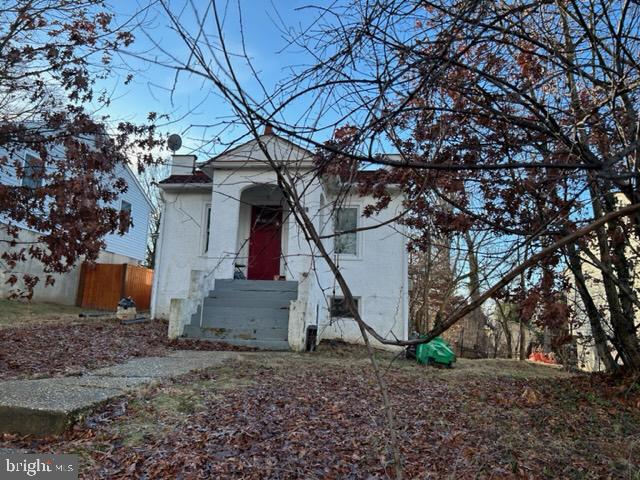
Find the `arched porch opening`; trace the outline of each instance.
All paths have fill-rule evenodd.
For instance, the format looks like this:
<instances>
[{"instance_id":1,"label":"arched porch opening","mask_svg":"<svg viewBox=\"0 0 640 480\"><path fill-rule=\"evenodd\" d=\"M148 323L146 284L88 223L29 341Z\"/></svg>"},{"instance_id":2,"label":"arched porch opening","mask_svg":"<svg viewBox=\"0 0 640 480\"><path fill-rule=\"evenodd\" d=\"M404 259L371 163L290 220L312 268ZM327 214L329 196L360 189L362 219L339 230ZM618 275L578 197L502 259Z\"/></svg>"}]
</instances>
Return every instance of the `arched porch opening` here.
<instances>
[{"instance_id":1,"label":"arched porch opening","mask_svg":"<svg viewBox=\"0 0 640 480\"><path fill-rule=\"evenodd\" d=\"M241 191L237 243L236 273L241 272L244 277L250 280L274 280L287 276L288 229L289 225L287 204L278 185L261 184L248 187Z\"/></svg>"}]
</instances>

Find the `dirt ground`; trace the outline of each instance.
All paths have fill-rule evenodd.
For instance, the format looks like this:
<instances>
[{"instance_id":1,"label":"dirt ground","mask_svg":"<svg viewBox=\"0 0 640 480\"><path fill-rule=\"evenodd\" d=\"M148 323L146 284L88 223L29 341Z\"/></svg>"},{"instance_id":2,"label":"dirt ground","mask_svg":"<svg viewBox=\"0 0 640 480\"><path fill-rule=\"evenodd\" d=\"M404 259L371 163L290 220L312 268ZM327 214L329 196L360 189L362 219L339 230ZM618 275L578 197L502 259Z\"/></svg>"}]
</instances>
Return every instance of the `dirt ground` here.
<instances>
[{"instance_id":1,"label":"dirt ground","mask_svg":"<svg viewBox=\"0 0 640 480\"><path fill-rule=\"evenodd\" d=\"M394 478L388 431L383 417L381 397L368 360L360 349L333 346L308 354L282 353L242 354L242 361L179 378L108 404L61 439L1 437L0 448L20 448L57 453L79 453L82 458L82 478L223 478L262 479L266 478L353 479ZM606 377L569 374L550 367L508 360L460 360L452 370L427 367L386 354L379 354L395 414L406 479L537 478L598 479L603 478L640 479L640 389L636 383L622 387Z\"/></svg>"}]
</instances>

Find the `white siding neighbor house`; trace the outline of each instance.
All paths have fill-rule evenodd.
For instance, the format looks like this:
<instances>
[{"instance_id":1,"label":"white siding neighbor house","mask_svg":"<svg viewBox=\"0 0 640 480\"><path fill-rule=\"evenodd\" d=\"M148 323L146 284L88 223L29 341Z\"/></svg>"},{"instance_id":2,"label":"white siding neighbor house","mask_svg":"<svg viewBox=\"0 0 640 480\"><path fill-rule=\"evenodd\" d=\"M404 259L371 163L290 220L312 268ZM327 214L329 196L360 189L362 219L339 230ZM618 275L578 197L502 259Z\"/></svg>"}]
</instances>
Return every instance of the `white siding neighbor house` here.
<instances>
[{"instance_id":1,"label":"white siding neighbor house","mask_svg":"<svg viewBox=\"0 0 640 480\"><path fill-rule=\"evenodd\" d=\"M116 171L117 176L125 179L128 187L126 192L120 195L116 202L115 208L129 210L133 223L124 235L114 233L107 235L104 239L106 245L98 258L97 263L141 264L145 259L149 230L149 217L152 209L152 205L147 195L129 167L121 164ZM41 280L35 287L32 300L70 305L76 304L80 275L80 266L76 265L72 270L64 274L52 274L55 280L53 286L44 286L44 279L46 275L40 262L32 259L18 264L15 269L9 271L5 268L0 269L0 296L4 298L10 295L13 288L6 281L9 275L13 273L20 277L25 273L39 276ZM38 232L30 229L24 224L16 223L5 217L0 217L0 238L7 240L6 225L19 226L19 239L22 243L37 240ZM32 180L28 175L19 179L12 167L0 169L0 183L6 185L30 187ZM34 152L23 152L19 155L26 166L33 156ZM6 241L0 245L0 253L10 249Z\"/></svg>"},{"instance_id":2,"label":"white siding neighbor house","mask_svg":"<svg viewBox=\"0 0 640 480\"><path fill-rule=\"evenodd\" d=\"M173 155L171 176L160 182L164 203L158 242L151 315L170 320L169 336L200 338L265 348L302 350L323 339L340 339L350 342L360 342L359 328L346 310L339 288L324 261L302 235L277 184L276 176L256 140L252 140L199 165L192 155ZM337 188L345 185L334 178L316 177L311 152L269 132L260 138L275 161L286 163L289 171L298 179L297 189L305 209L322 235L326 235L325 246L339 266L357 300L360 313L366 322L387 338L407 339L408 333L408 263L404 227L391 221L403 207L399 189L387 208L377 215L366 217L362 215L364 206L373 202L372 198L349 194L336 205ZM376 225L380 226L332 237L334 231L345 231Z\"/></svg>"}]
</instances>

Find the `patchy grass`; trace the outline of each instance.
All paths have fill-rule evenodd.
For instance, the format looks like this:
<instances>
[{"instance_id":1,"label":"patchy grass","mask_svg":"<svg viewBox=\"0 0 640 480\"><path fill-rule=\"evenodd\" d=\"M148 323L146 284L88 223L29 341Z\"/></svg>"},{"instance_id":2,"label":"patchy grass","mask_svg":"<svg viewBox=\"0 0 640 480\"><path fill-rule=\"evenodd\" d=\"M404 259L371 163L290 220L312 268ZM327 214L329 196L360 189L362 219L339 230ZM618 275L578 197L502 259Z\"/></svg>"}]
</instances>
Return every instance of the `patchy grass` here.
<instances>
[{"instance_id":1,"label":"patchy grass","mask_svg":"<svg viewBox=\"0 0 640 480\"><path fill-rule=\"evenodd\" d=\"M551 379L566 378L572 375L561 368L556 366L526 361L522 362L517 360L509 359L484 359L480 361L467 359L458 359L453 370L446 375L458 377L476 377L480 376L493 377L495 376L522 379Z\"/></svg>"},{"instance_id":2,"label":"patchy grass","mask_svg":"<svg viewBox=\"0 0 640 480\"><path fill-rule=\"evenodd\" d=\"M75 323L79 321L78 314L84 310L80 307L38 302L32 302L4 299L0 299L0 328L18 327L36 324L51 323Z\"/></svg>"},{"instance_id":3,"label":"patchy grass","mask_svg":"<svg viewBox=\"0 0 640 480\"><path fill-rule=\"evenodd\" d=\"M452 369L439 367L420 370L420 375L430 375L434 376L443 375L448 378L474 376L486 376L491 377L496 376L526 379L541 378L565 378L572 375L558 366L532 362L528 361L522 362L512 359L484 359L480 361L471 359L458 358ZM365 347L360 345L351 345L338 341L324 341L318 347L318 352L326 363L335 360L339 363L341 359L347 358L353 364L369 365L369 358ZM395 354L380 350L375 350L375 356L382 364L392 365L396 368L406 370L410 372L415 372L414 363L404 360L404 349Z\"/></svg>"},{"instance_id":4,"label":"patchy grass","mask_svg":"<svg viewBox=\"0 0 640 480\"><path fill-rule=\"evenodd\" d=\"M38 440L5 436L0 446L51 452L78 452L84 460L82 478L233 478L252 479L275 478L393 478L393 472L380 396L369 365L359 350L344 352L334 350L308 354L278 353L243 353L239 362L184 376L113 402L63 438ZM640 479L640 405L637 398L602 376L571 375L549 367L511 361L482 360L460 361L455 369L436 369L379 353L397 420L406 478L444 478L549 478L587 479L608 478Z\"/></svg>"}]
</instances>

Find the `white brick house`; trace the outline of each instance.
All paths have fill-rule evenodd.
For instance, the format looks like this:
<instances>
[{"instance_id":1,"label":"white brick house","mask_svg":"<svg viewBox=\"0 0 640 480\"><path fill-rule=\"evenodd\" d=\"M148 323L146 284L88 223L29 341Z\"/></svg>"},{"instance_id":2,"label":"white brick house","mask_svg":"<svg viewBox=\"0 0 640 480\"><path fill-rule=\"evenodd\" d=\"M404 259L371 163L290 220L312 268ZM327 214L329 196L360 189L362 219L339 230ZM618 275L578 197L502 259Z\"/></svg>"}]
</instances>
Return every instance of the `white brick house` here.
<instances>
[{"instance_id":1,"label":"white brick house","mask_svg":"<svg viewBox=\"0 0 640 480\"><path fill-rule=\"evenodd\" d=\"M197 166L194 156L174 156L171 176L161 182L164 204L158 244L151 313L156 317L170 319L170 335L206 338L271 348L304 349L309 325L317 330L318 339L335 338L356 342L361 338L356 322L345 314L339 290L325 263L302 236L277 185L276 176L256 141L250 141ZM380 227L326 239L326 247L332 253L358 302L363 319L387 338L406 339L408 334L408 286L406 242L402 226L392 223ZM388 208L372 218L362 217L362 209L373 199L350 194L335 211L336 181L314 176L311 153L273 134L261 136L273 159L286 163L300 181L297 186L306 210L321 234L333 233L336 225L342 230L379 224L394 217L402 207L399 190ZM239 271L247 280L237 280Z\"/></svg>"}]
</instances>

